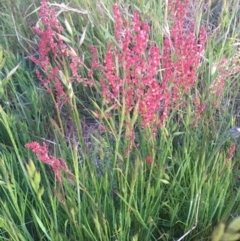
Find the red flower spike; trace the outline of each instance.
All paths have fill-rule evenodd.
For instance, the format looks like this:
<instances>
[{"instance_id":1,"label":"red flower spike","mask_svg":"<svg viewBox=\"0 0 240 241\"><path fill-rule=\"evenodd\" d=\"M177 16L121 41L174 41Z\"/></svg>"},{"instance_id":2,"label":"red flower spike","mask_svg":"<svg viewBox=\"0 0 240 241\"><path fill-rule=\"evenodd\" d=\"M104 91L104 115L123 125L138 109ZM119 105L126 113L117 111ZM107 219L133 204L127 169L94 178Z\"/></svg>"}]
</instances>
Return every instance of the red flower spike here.
<instances>
[{"instance_id":1,"label":"red flower spike","mask_svg":"<svg viewBox=\"0 0 240 241\"><path fill-rule=\"evenodd\" d=\"M146 156L146 161L148 164L152 164L152 162L153 162L151 157L150 156Z\"/></svg>"},{"instance_id":2,"label":"red flower spike","mask_svg":"<svg viewBox=\"0 0 240 241\"><path fill-rule=\"evenodd\" d=\"M60 182L58 183L62 184L61 171L63 171L69 174L70 174L70 172L64 160L60 158L61 159L54 158L56 157L50 156L48 154L48 148L46 144L47 143L43 143L42 147L39 143L35 142L30 142L25 145L25 147L32 150L36 155L39 160L52 167L52 169L54 172L56 176L57 182Z\"/></svg>"}]
</instances>

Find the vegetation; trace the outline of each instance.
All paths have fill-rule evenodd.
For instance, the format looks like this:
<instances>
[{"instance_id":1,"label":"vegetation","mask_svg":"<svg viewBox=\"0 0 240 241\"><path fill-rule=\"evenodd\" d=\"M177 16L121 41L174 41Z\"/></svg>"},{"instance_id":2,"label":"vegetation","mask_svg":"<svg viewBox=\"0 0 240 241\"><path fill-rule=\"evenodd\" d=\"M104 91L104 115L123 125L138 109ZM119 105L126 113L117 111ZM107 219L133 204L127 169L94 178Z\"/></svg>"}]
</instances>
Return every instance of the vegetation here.
<instances>
[{"instance_id":1,"label":"vegetation","mask_svg":"<svg viewBox=\"0 0 240 241\"><path fill-rule=\"evenodd\" d=\"M206 0L130 1L91 1L73 0L69 2L47 1L14 0L1 0L0 5L0 129L0 240L28 241L41 240L63 241L68 240L117 240L121 241L154 240L198 240L227 241L240 239L239 211L239 138L240 134L239 119L239 78L240 62L239 41L240 35L239 0L219 1Z\"/></svg>"}]
</instances>

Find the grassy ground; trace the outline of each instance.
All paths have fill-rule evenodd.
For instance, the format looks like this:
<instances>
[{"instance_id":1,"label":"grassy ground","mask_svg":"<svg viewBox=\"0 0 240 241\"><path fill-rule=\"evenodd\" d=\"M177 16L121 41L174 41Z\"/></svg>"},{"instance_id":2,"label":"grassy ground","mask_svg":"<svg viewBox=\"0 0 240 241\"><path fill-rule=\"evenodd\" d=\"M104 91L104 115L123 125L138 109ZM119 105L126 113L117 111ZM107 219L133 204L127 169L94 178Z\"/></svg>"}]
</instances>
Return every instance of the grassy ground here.
<instances>
[{"instance_id":1,"label":"grassy ground","mask_svg":"<svg viewBox=\"0 0 240 241\"><path fill-rule=\"evenodd\" d=\"M88 1L76 0L50 3L26 0L1 0L0 5L0 131L0 208L0 240L28 241L39 240L122 240L201 240L226 241L239 239L239 218L230 223L239 213L239 178L240 172L238 139L240 130L237 126L240 120L239 82L240 56L239 0L219 1L185 1L185 5L178 1L118 1L116 6L113 1Z\"/></svg>"}]
</instances>

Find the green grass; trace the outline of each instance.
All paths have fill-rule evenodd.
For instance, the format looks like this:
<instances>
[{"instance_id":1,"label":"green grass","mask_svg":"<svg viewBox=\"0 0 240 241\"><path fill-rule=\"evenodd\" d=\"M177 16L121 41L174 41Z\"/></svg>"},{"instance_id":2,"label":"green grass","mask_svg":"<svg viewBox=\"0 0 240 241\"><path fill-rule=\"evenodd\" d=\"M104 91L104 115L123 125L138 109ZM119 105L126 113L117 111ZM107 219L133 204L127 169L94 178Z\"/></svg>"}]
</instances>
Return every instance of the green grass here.
<instances>
[{"instance_id":1,"label":"green grass","mask_svg":"<svg viewBox=\"0 0 240 241\"><path fill-rule=\"evenodd\" d=\"M211 237L213 231L220 221L227 225L234 217L239 216L239 161L240 153L238 144L232 161L227 160L229 146L235 142L229 137L228 132L231 128L239 123L239 71L232 70L234 64L240 63L239 50L239 0L190 2L191 12L190 21L197 23L194 30L197 34L201 25L205 26L208 33L206 47L198 75L198 81L188 96L184 96L185 107L179 106L173 109L163 128L158 129L155 137L149 128L142 130L138 111L125 114L123 105L115 110L105 102L101 94L99 81L102 75L96 71L94 75L95 84L90 88L76 82L65 86L70 102L60 107L55 106L54 94L50 96L37 78L35 72L38 67L28 58L32 55L37 55L39 38L32 29L38 22L39 1L18 0L14 1L2 0L0 4L0 81L0 225L0 240L28 241L35 240L73 240L119 241L156 240L204 240L222 241L227 239ZM84 65L80 73L87 78L86 68L90 68L91 56L89 46L94 44L99 54L99 62L103 63L108 43L112 42L118 48L114 35L113 22L112 1L92 1L72 0L67 11L61 12L58 17L63 29L63 35L70 40L68 46L73 47L79 56L84 56ZM172 24L167 11L166 1L118 1L126 18L131 19L132 10L139 10L142 20L147 20L150 26L150 37L162 50L163 40ZM57 181L51 166L39 161L34 153L24 146L30 141L46 142L51 156L64 159L71 173L62 172L62 184ZM214 96L211 92L211 85L218 74L225 74L225 84L222 96ZM194 95L197 95L206 106L199 120L195 121ZM132 149L127 151L131 143L127 138L126 122L134 130L136 138ZM69 69L69 63L66 57L63 68L63 76L67 76ZM224 55L227 59L225 71L218 63ZM108 128L109 132L103 132L96 127L101 124ZM154 161L150 164L146 162L146 156L151 156ZM96 118L96 109L101 113L101 118ZM68 29L65 18L70 25L72 32ZM219 232L225 232L220 224ZM57 60L53 65L61 65ZM61 9L55 5L57 12Z\"/></svg>"}]
</instances>

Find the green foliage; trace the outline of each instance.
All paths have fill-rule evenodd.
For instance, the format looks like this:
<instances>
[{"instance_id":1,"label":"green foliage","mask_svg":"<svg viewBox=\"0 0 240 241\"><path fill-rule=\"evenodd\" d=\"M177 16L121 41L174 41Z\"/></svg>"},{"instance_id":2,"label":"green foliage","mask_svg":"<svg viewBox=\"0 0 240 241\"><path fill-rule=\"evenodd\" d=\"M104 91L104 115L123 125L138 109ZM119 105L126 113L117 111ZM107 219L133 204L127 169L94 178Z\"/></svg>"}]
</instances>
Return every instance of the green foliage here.
<instances>
[{"instance_id":1,"label":"green foliage","mask_svg":"<svg viewBox=\"0 0 240 241\"><path fill-rule=\"evenodd\" d=\"M124 104L118 110L113 106L108 106L101 94L99 81L102 77L100 71L95 71L93 77L96 83L91 87L86 87L79 83L71 83L69 79L69 59L55 59L55 65L64 67L58 73L59 79L63 85L70 100L67 104L56 107L51 97L40 83L35 74L35 70L40 68L31 62L30 55L38 56L37 43L40 39L30 28L38 24L39 1L1 0L0 5L0 53L0 212L0 240L30 241L35 240L133 240L201 240L224 241L239 240L240 222L238 217L225 226L224 222L231 217L239 215L239 148L238 144L232 160L227 159L230 145L238 142L238 134L234 140L230 139L228 130L237 124L235 120L239 112L239 76L237 72L226 75L224 89L221 97L211 94L211 86L221 71L232 66L239 37L239 1L192 1L190 7L198 13L187 17L196 23L196 34L202 23L206 26L208 33L207 45L198 75L198 83L184 99L185 106L175 106L164 126L153 135L150 129L143 130L140 126L137 103L132 112L126 113ZM100 63L102 63L109 43L118 48L114 36L112 8L113 1L91 1L73 0L68 6L67 1L51 3L58 14L58 18L64 30L60 37L66 44L71 53L83 57L85 63L79 72L86 78L92 58L88 47L93 44L98 50ZM163 40L169 32L172 22L168 12L167 1L119 1L122 13L130 21L134 10L139 10L142 19L150 23L150 39L162 48ZM69 172L61 172L62 184L56 182L54 174L49 166L39 161L34 154L23 146L30 141L47 142L50 157L63 158L66 162ZM206 107L199 119L195 119L194 95L199 97ZM135 140L132 144L126 136L127 130L125 123L134 130ZM227 56L226 68L219 66L223 56ZM164 70L159 70L160 79Z\"/></svg>"},{"instance_id":2,"label":"green foliage","mask_svg":"<svg viewBox=\"0 0 240 241\"><path fill-rule=\"evenodd\" d=\"M7 76L2 79L0 77L0 95L3 95L4 91L5 85L7 85L12 75L15 73L18 68L19 67L20 63L15 67L8 73L7 72ZM2 46L0 46L0 71L2 70L5 64L5 60L6 61L4 56L4 52ZM1 71L0 73L1 75Z\"/></svg>"}]
</instances>

